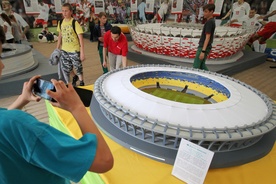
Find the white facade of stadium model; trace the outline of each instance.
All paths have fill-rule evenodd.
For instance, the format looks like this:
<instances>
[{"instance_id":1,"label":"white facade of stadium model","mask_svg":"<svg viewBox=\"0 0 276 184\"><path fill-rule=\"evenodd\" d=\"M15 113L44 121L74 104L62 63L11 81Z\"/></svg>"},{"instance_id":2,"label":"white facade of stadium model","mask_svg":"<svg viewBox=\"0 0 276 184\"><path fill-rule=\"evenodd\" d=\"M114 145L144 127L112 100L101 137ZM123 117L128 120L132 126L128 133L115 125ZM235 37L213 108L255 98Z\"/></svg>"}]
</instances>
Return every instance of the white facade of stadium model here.
<instances>
[{"instance_id":1,"label":"white facade of stadium model","mask_svg":"<svg viewBox=\"0 0 276 184\"><path fill-rule=\"evenodd\" d=\"M187 127L211 129L215 128L219 129L241 127L251 125L265 121L268 113L268 107L261 97L246 87L234 81L214 75L197 71L184 70L180 68L158 67L143 67L139 68L132 68L113 73L113 74L106 77L102 84L102 90L105 97L130 113L136 116L144 117L150 120L166 123L177 126L179 125ZM151 71L186 72L203 76L219 83L228 89L231 95L228 99L222 102L206 105L186 104L162 99L143 92L132 85L130 78L135 75L144 72L153 72Z\"/></svg>"}]
</instances>

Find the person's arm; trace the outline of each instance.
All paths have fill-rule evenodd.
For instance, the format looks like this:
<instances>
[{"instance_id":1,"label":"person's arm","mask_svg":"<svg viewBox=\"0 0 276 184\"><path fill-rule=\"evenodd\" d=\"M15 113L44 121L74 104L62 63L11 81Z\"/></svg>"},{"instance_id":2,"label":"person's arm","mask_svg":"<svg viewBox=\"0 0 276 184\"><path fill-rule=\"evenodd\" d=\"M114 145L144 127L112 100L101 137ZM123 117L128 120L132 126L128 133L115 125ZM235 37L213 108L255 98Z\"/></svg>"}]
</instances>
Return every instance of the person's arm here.
<instances>
[{"instance_id":1,"label":"person's arm","mask_svg":"<svg viewBox=\"0 0 276 184\"><path fill-rule=\"evenodd\" d=\"M246 9L245 9L247 17L249 14L251 9L250 5L246 2L244 3L247 3Z\"/></svg>"},{"instance_id":2,"label":"person's arm","mask_svg":"<svg viewBox=\"0 0 276 184\"><path fill-rule=\"evenodd\" d=\"M13 26L11 25L12 36L13 34L14 36L14 31L15 31Z\"/></svg>"},{"instance_id":3,"label":"person's arm","mask_svg":"<svg viewBox=\"0 0 276 184\"><path fill-rule=\"evenodd\" d=\"M123 68L127 67L127 56L122 56L122 62Z\"/></svg>"},{"instance_id":4,"label":"person's arm","mask_svg":"<svg viewBox=\"0 0 276 184\"><path fill-rule=\"evenodd\" d=\"M95 157L89 169L89 171L100 173L106 172L113 167L113 157L111 152L107 144L104 139L99 130L89 115L86 109L72 85L68 83L68 88L63 81L57 81L54 79L50 80L55 85L56 92L50 91L48 89L47 93L58 102L51 102L53 106L61 108L68 111L73 115L79 126L81 130L83 135L87 133L95 134L97 137L97 148Z\"/></svg>"},{"instance_id":5,"label":"person's arm","mask_svg":"<svg viewBox=\"0 0 276 184\"><path fill-rule=\"evenodd\" d=\"M234 19L232 20L227 24L230 25L235 22L239 22L238 21L237 19Z\"/></svg>"},{"instance_id":6,"label":"person's arm","mask_svg":"<svg viewBox=\"0 0 276 184\"><path fill-rule=\"evenodd\" d=\"M203 46L202 51L200 54L199 59L202 60L204 58L206 49L207 49L208 44L210 40L211 34L209 33L207 33L206 36Z\"/></svg>"},{"instance_id":7,"label":"person's arm","mask_svg":"<svg viewBox=\"0 0 276 184\"><path fill-rule=\"evenodd\" d=\"M29 29L29 26L25 26L23 31L22 34L22 38L25 39L25 36Z\"/></svg>"},{"instance_id":8,"label":"person's arm","mask_svg":"<svg viewBox=\"0 0 276 184\"><path fill-rule=\"evenodd\" d=\"M21 109L27 104L31 101L37 101L37 102L41 100L41 97L36 96L32 93L32 89L33 85L37 78L41 78L40 77L39 75L32 77L29 81L24 83L21 95L19 95L17 99L8 107L9 110L14 109Z\"/></svg>"},{"instance_id":9,"label":"person's arm","mask_svg":"<svg viewBox=\"0 0 276 184\"><path fill-rule=\"evenodd\" d=\"M257 17L259 18L266 19L276 14L276 10L275 10L270 13L264 16Z\"/></svg>"},{"instance_id":10,"label":"person's arm","mask_svg":"<svg viewBox=\"0 0 276 184\"><path fill-rule=\"evenodd\" d=\"M103 47L103 67L107 67L107 48Z\"/></svg>"},{"instance_id":11,"label":"person's arm","mask_svg":"<svg viewBox=\"0 0 276 184\"><path fill-rule=\"evenodd\" d=\"M122 62L123 68L127 67L127 63L128 65L127 60L128 47L128 43L127 39L123 33L122 34L124 35L121 35L125 37L123 37L125 41L124 47L123 45L122 50Z\"/></svg>"},{"instance_id":12,"label":"person's arm","mask_svg":"<svg viewBox=\"0 0 276 184\"><path fill-rule=\"evenodd\" d=\"M4 24L3 29L5 34L7 31L7 26Z\"/></svg>"},{"instance_id":13,"label":"person's arm","mask_svg":"<svg viewBox=\"0 0 276 184\"><path fill-rule=\"evenodd\" d=\"M82 62L85 60L84 48L83 35L84 34L79 34L78 37L80 45L80 58Z\"/></svg>"},{"instance_id":14,"label":"person's arm","mask_svg":"<svg viewBox=\"0 0 276 184\"><path fill-rule=\"evenodd\" d=\"M60 31L57 39L57 44L56 48L59 49L61 48L62 40L62 35Z\"/></svg>"},{"instance_id":15,"label":"person's arm","mask_svg":"<svg viewBox=\"0 0 276 184\"><path fill-rule=\"evenodd\" d=\"M104 42L103 51L103 67L106 67L107 65L107 60L108 46L108 41L107 34L105 34L105 36L103 38L103 44Z\"/></svg>"},{"instance_id":16,"label":"person's arm","mask_svg":"<svg viewBox=\"0 0 276 184\"><path fill-rule=\"evenodd\" d=\"M229 17L232 11L231 8L223 18L220 19L223 20Z\"/></svg>"}]
</instances>

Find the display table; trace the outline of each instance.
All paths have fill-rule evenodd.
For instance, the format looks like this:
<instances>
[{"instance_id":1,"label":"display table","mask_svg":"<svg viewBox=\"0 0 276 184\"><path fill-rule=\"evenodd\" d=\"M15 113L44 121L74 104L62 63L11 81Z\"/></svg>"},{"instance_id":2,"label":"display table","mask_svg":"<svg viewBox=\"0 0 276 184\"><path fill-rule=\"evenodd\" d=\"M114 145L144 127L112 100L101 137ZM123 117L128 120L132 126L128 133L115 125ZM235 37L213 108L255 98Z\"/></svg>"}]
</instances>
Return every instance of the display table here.
<instances>
[{"instance_id":1,"label":"display table","mask_svg":"<svg viewBox=\"0 0 276 184\"><path fill-rule=\"evenodd\" d=\"M184 182L171 175L173 166L150 159L126 148L118 144L102 133L106 141L110 148L114 158L114 165L113 169L106 173L98 175L89 171L81 181L81 184L93 184L91 183L100 184L139 184L143 183L148 184L183 184ZM219 183L226 184L240 183L247 184L257 184L261 183L268 184L275 182L276 154L276 146L275 144L270 153L264 157L256 161L239 166L219 169L213 169L209 170L204 183L207 184ZM65 133L69 134L77 139L81 137L82 135L77 123L70 113L61 109L54 107L46 100L46 105L48 112L50 125ZM91 85L86 88L91 90ZM90 113L89 107L87 110Z\"/></svg>"}]
</instances>

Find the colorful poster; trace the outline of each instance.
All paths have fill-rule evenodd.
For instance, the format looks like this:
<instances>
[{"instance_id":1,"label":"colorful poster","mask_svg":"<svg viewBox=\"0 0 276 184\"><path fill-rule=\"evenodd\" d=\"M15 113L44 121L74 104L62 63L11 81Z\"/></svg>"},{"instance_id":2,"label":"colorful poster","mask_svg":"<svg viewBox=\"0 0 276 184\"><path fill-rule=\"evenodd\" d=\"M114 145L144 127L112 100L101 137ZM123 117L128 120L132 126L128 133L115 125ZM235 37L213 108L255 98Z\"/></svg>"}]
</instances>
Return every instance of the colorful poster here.
<instances>
[{"instance_id":1,"label":"colorful poster","mask_svg":"<svg viewBox=\"0 0 276 184\"><path fill-rule=\"evenodd\" d=\"M38 1L36 0L23 0L24 5L25 9L25 13L28 14L39 14L38 3Z\"/></svg>"},{"instance_id":2,"label":"colorful poster","mask_svg":"<svg viewBox=\"0 0 276 184\"><path fill-rule=\"evenodd\" d=\"M153 13L154 11L154 0L146 0L146 8L145 12L148 13Z\"/></svg>"},{"instance_id":3,"label":"colorful poster","mask_svg":"<svg viewBox=\"0 0 276 184\"><path fill-rule=\"evenodd\" d=\"M183 5L183 0L172 0L171 13L172 14L177 14L182 13Z\"/></svg>"},{"instance_id":4,"label":"colorful poster","mask_svg":"<svg viewBox=\"0 0 276 184\"><path fill-rule=\"evenodd\" d=\"M130 0L131 4L130 5L131 9L131 13L137 13L137 6L138 8L137 3L138 0Z\"/></svg>"},{"instance_id":5,"label":"colorful poster","mask_svg":"<svg viewBox=\"0 0 276 184\"><path fill-rule=\"evenodd\" d=\"M100 13L101 12L105 12L104 1L102 0L95 0L95 13L96 15Z\"/></svg>"}]
</instances>

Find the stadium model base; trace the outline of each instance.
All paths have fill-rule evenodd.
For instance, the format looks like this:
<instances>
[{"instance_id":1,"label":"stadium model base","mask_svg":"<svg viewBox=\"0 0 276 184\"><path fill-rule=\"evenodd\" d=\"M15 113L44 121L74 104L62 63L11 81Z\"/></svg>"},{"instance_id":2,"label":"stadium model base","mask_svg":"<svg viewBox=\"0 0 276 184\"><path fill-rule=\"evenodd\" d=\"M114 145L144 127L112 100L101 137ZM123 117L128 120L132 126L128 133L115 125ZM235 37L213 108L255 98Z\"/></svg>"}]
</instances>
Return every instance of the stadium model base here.
<instances>
[{"instance_id":1,"label":"stadium model base","mask_svg":"<svg viewBox=\"0 0 276 184\"><path fill-rule=\"evenodd\" d=\"M276 134L275 128L276 124L276 107L273 101L257 90L246 84L227 76L215 73L197 70L183 67L163 65L140 65L117 70L108 73L100 77L96 82L94 86L93 96L90 107L95 121L107 135L120 144L138 153L161 162L173 164L175 159L180 142L182 138L188 140L205 148L215 152L210 168L219 168L239 165L253 161L263 157L271 150L275 142ZM151 88L153 87L167 89L169 95L171 91L178 93L184 93L195 97L192 101L189 99L186 104L175 100L169 100L162 97L144 92L143 89ZM199 104L200 98L203 99L204 103ZM210 104L205 103L206 99Z\"/></svg>"},{"instance_id":2,"label":"stadium model base","mask_svg":"<svg viewBox=\"0 0 276 184\"><path fill-rule=\"evenodd\" d=\"M38 62L34 60L33 55L32 49L29 45L21 44L17 44L5 43L4 45L3 43L2 61L5 65L5 69L2 74L2 79L13 77L20 74L28 72L35 69L38 65Z\"/></svg>"}]
</instances>

